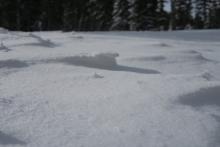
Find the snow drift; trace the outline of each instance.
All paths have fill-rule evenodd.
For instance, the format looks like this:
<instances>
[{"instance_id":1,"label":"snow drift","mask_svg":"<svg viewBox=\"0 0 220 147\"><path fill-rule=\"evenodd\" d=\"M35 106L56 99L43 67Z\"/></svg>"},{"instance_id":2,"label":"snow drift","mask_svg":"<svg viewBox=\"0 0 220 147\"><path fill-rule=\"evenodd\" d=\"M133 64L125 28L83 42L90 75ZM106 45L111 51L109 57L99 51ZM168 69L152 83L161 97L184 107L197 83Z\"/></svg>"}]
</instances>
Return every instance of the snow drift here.
<instances>
[{"instance_id":1,"label":"snow drift","mask_svg":"<svg viewBox=\"0 0 220 147\"><path fill-rule=\"evenodd\" d=\"M11 50L2 43L0 45L0 51L4 51L7 52Z\"/></svg>"},{"instance_id":2,"label":"snow drift","mask_svg":"<svg viewBox=\"0 0 220 147\"><path fill-rule=\"evenodd\" d=\"M160 72L156 70L151 69L147 69L135 67L127 66L118 64L116 58L120 56L119 55L118 53L100 53L92 55L89 54L85 55L81 55L66 57L55 59L45 61L48 63L63 63L68 65L81 66L91 68L101 69L113 71L118 71L131 72L141 74L159 74Z\"/></svg>"},{"instance_id":3,"label":"snow drift","mask_svg":"<svg viewBox=\"0 0 220 147\"><path fill-rule=\"evenodd\" d=\"M49 39L45 39L37 35L31 33L30 32L29 37L31 37L37 40L39 42L37 43L31 43L27 45L38 46L53 48L57 46L55 43L54 43Z\"/></svg>"},{"instance_id":4,"label":"snow drift","mask_svg":"<svg viewBox=\"0 0 220 147\"><path fill-rule=\"evenodd\" d=\"M0 33L4 34L8 33L8 30L4 28L0 27Z\"/></svg>"},{"instance_id":5,"label":"snow drift","mask_svg":"<svg viewBox=\"0 0 220 147\"><path fill-rule=\"evenodd\" d=\"M104 69L113 68L117 66L116 56L117 57L120 55L117 53L98 53L100 54L90 55L81 55L69 57L61 58L63 59L58 59L59 62L63 62L69 64L80 66L92 67L97 68L102 68Z\"/></svg>"}]
</instances>

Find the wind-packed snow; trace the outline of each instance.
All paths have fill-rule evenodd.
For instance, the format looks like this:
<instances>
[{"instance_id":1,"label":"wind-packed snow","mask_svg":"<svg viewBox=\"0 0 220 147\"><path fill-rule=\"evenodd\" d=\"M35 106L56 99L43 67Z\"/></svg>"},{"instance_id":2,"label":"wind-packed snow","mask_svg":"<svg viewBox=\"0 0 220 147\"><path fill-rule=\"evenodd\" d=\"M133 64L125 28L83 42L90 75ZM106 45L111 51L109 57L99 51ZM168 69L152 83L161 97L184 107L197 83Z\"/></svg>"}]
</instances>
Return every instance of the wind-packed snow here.
<instances>
[{"instance_id":1,"label":"wind-packed snow","mask_svg":"<svg viewBox=\"0 0 220 147\"><path fill-rule=\"evenodd\" d=\"M220 147L220 30L207 31L151 32L102 32L86 33L38 32L30 33L12 32L0 28L0 146L19 147L25 146L30 147Z\"/></svg>"}]
</instances>

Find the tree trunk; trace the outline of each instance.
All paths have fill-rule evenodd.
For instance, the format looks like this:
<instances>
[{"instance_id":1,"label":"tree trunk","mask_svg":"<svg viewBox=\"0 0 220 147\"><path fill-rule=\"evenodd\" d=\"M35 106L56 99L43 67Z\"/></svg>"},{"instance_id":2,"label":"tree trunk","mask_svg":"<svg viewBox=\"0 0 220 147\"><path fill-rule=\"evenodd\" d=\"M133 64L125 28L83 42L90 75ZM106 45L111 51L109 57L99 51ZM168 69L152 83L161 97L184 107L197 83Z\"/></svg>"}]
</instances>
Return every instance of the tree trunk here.
<instances>
[{"instance_id":1,"label":"tree trunk","mask_svg":"<svg viewBox=\"0 0 220 147\"><path fill-rule=\"evenodd\" d=\"M171 0L171 14L170 18L171 16L170 21L170 30L176 30L176 16L175 18L176 14L176 7L175 9L176 0Z\"/></svg>"},{"instance_id":2,"label":"tree trunk","mask_svg":"<svg viewBox=\"0 0 220 147\"><path fill-rule=\"evenodd\" d=\"M20 0L17 0L16 9L16 26L17 30L20 30L21 28L21 22L20 9Z\"/></svg>"}]
</instances>

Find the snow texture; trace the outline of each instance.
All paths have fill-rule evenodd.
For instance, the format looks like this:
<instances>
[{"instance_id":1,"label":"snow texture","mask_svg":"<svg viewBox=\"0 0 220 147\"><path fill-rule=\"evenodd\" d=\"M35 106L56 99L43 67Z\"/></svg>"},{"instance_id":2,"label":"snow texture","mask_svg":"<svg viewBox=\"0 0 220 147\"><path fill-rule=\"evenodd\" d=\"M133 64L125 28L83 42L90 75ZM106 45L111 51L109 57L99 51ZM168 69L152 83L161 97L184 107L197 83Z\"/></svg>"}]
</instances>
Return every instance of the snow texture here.
<instances>
[{"instance_id":1,"label":"snow texture","mask_svg":"<svg viewBox=\"0 0 220 147\"><path fill-rule=\"evenodd\" d=\"M39 32L29 33L9 31L1 28L0 33L0 137L0 147L20 147L24 146L31 147L220 147L220 30L191 31L163 32L87 32L83 33L77 32L64 33L60 32Z\"/></svg>"}]
</instances>

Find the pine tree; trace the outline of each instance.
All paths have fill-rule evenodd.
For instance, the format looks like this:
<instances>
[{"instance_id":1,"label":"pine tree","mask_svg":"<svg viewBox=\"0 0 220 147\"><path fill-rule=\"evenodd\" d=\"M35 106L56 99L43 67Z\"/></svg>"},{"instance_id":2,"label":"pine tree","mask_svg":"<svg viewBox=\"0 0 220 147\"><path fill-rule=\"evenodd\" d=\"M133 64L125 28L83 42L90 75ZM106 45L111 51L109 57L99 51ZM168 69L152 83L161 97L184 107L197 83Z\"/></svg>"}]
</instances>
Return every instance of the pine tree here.
<instances>
[{"instance_id":1,"label":"pine tree","mask_svg":"<svg viewBox=\"0 0 220 147\"><path fill-rule=\"evenodd\" d=\"M63 8L63 12L62 21L63 22L62 25L62 30L65 31L69 31L73 30L73 23L74 23L73 19L75 15L74 16L74 11L72 9L72 5L71 1L67 0L64 0L64 3L62 3Z\"/></svg>"},{"instance_id":2,"label":"pine tree","mask_svg":"<svg viewBox=\"0 0 220 147\"><path fill-rule=\"evenodd\" d=\"M40 14L37 19L36 22L40 21L38 20L42 21L43 25L43 28L47 30L56 30L61 28L63 13L62 0L42 0L39 14Z\"/></svg>"},{"instance_id":3,"label":"pine tree","mask_svg":"<svg viewBox=\"0 0 220 147\"><path fill-rule=\"evenodd\" d=\"M175 6L176 12L175 11L176 26L180 29L185 29L187 26L192 24L192 1L190 0L176 0Z\"/></svg>"},{"instance_id":4,"label":"pine tree","mask_svg":"<svg viewBox=\"0 0 220 147\"><path fill-rule=\"evenodd\" d=\"M209 19L209 27L212 28L220 28L220 18L219 20L220 16L220 1L216 0L212 0L210 4Z\"/></svg>"},{"instance_id":5,"label":"pine tree","mask_svg":"<svg viewBox=\"0 0 220 147\"><path fill-rule=\"evenodd\" d=\"M170 19L169 29L172 30L176 30L176 0L171 0L170 3L171 6Z\"/></svg>"},{"instance_id":6,"label":"pine tree","mask_svg":"<svg viewBox=\"0 0 220 147\"><path fill-rule=\"evenodd\" d=\"M89 16L90 18L88 11L88 9L90 5L90 1L88 0L80 0L77 5L77 12L78 26L78 30L81 31L85 31L89 30Z\"/></svg>"},{"instance_id":7,"label":"pine tree","mask_svg":"<svg viewBox=\"0 0 220 147\"><path fill-rule=\"evenodd\" d=\"M14 0L9 1L1 0L0 1L0 20L1 26L11 30L16 30L16 1Z\"/></svg>"},{"instance_id":8,"label":"pine tree","mask_svg":"<svg viewBox=\"0 0 220 147\"><path fill-rule=\"evenodd\" d=\"M209 9L210 4L210 0L196 0L195 3L196 7L195 12L195 27L200 29L205 28L209 28L209 13L210 7Z\"/></svg>"},{"instance_id":9,"label":"pine tree","mask_svg":"<svg viewBox=\"0 0 220 147\"><path fill-rule=\"evenodd\" d=\"M97 27L99 23L98 20L99 8L98 10L97 2L94 0L90 0L87 6L88 17L87 22L87 30L92 31L98 30L97 29Z\"/></svg>"},{"instance_id":10,"label":"pine tree","mask_svg":"<svg viewBox=\"0 0 220 147\"><path fill-rule=\"evenodd\" d=\"M165 0L158 0L157 12L157 16L156 18L157 22L155 27L156 27L160 30L167 30L169 25L169 18L168 13L164 10L165 4L167 1Z\"/></svg>"},{"instance_id":11,"label":"pine tree","mask_svg":"<svg viewBox=\"0 0 220 147\"><path fill-rule=\"evenodd\" d=\"M113 8L114 2L111 0L96 0L96 19L98 22L97 26L97 30L109 30L110 26L111 27L113 19L111 18L113 18L112 13L113 15Z\"/></svg>"},{"instance_id":12,"label":"pine tree","mask_svg":"<svg viewBox=\"0 0 220 147\"><path fill-rule=\"evenodd\" d=\"M64 1L63 2L63 12L62 16L63 20L63 30L65 31L69 31L73 30L78 31L84 30L84 29L86 26L88 16L87 11L87 7L89 0L66 0Z\"/></svg>"},{"instance_id":13,"label":"pine tree","mask_svg":"<svg viewBox=\"0 0 220 147\"><path fill-rule=\"evenodd\" d=\"M7 11L6 10L9 4L8 1L0 0L0 25L1 27L5 27L5 28L9 27L9 23L7 19L6 20L8 13L7 15Z\"/></svg>"},{"instance_id":14,"label":"pine tree","mask_svg":"<svg viewBox=\"0 0 220 147\"><path fill-rule=\"evenodd\" d=\"M21 0L20 3L20 14L21 20L20 18L21 29L25 31L30 31L37 30L38 26L37 23L39 19L40 13L40 1L32 0L27 0L29 1L23 0Z\"/></svg>"},{"instance_id":15,"label":"pine tree","mask_svg":"<svg viewBox=\"0 0 220 147\"><path fill-rule=\"evenodd\" d=\"M218 0L171 0L171 6L172 10L170 14L164 10L164 5L167 0L0 0L0 27L4 27L11 30L21 30L25 31L44 30L55 30L62 29L65 31L69 31L73 30L78 31L110 30L138 30L161 29L159 30L167 29L170 20L170 28L174 29L179 28L185 28L189 24L193 24L195 28L201 29L206 28L220 28L220 1ZM196 6L193 12L196 16L192 18L192 6ZM195 3L192 5L192 1Z\"/></svg>"},{"instance_id":16,"label":"pine tree","mask_svg":"<svg viewBox=\"0 0 220 147\"><path fill-rule=\"evenodd\" d=\"M134 20L136 26L136 30L148 30L154 28L154 26L156 26L157 9L158 3L156 0L147 0L149 1L143 0L136 0L133 5L134 9L134 14L132 19Z\"/></svg>"},{"instance_id":17,"label":"pine tree","mask_svg":"<svg viewBox=\"0 0 220 147\"><path fill-rule=\"evenodd\" d=\"M130 14L129 9L129 4L128 0L115 0L114 4L113 19L113 23L111 29L114 30L129 30L130 26L129 28L129 18Z\"/></svg>"},{"instance_id":18,"label":"pine tree","mask_svg":"<svg viewBox=\"0 0 220 147\"><path fill-rule=\"evenodd\" d=\"M132 31L136 31L137 29L136 23L136 19L137 15L136 15L134 7L135 1L136 0L129 0L130 5L129 10L128 10L130 15L129 16L129 30Z\"/></svg>"},{"instance_id":19,"label":"pine tree","mask_svg":"<svg viewBox=\"0 0 220 147\"><path fill-rule=\"evenodd\" d=\"M20 10L21 0L17 0L16 3L16 29L19 30L21 29L21 17Z\"/></svg>"}]
</instances>

